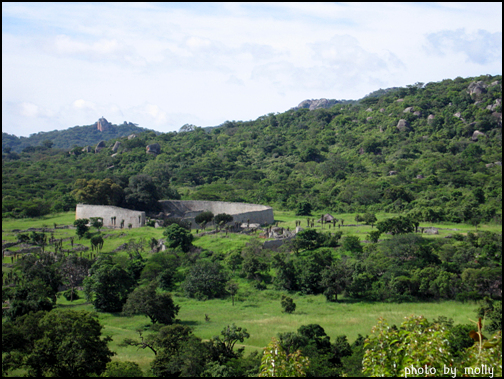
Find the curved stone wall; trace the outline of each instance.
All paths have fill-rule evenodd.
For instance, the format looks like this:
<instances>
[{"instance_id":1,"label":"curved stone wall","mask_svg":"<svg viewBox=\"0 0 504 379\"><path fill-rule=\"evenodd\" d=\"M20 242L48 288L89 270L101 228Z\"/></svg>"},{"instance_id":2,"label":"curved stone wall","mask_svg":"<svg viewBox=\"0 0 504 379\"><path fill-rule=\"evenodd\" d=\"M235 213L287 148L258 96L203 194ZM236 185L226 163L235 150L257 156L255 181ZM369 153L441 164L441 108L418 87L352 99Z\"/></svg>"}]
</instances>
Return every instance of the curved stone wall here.
<instances>
[{"instance_id":1,"label":"curved stone wall","mask_svg":"<svg viewBox=\"0 0 504 379\"><path fill-rule=\"evenodd\" d=\"M164 212L169 217L173 217L182 218L191 221L193 228L200 228L193 220L200 212L209 211L216 215L222 213L233 215L233 222L248 223L246 222L261 224L272 224L274 220L272 208L264 205L241 203L214 201L186 200L168 200L164 201L160 201Z\"/></svg>"},{"instance_id":2,"label":"curved stone wall","mask_svg":"<svg viewBox=\"0 0 504 379\"><path fill-rule=\"evenodd\" d=\"M88 219L92 217L101 217L103 220L104 227L115 227L119 228L122 220L124 220L124 227L127 228L129 223L135 228L140 227L145 225L145 212L141 211L136 211L119 207L113 206L97 205L77 204L76 209L76 219ZM112 218L115 217L115 220Z\"/></svg>"}]
</instances>

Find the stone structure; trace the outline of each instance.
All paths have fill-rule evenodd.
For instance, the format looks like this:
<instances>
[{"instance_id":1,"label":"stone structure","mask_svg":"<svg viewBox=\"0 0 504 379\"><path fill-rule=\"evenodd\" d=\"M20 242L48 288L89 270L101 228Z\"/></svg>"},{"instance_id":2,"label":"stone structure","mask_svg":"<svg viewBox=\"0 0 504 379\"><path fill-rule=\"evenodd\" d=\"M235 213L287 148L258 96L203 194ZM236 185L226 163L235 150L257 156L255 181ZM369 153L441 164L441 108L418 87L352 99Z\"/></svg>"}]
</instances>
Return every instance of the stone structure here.
<instances>
[{"instance_id":1,"label":"stone structure","mask_svg":"<svg viewBox=\"0 0 504 379\"><path fill-rule=\"evenodd\" d=\"M273 209L267 206L254 204L239 203L215 201L208 201L190 200L186 201L176 200L168 200L164 201L160 201L165 217L180 218L190 221L193 228L201 228L195 223L194 218L199 214L205 211L210 211L215 215L225 213L234 217L232 223L236 222L245 223L249 222L264 225L274 223Z\"/></svg>"},{"instance_id":2,"label":"stone structure","mask_svg":"<svg viewBox=\"0 0 504 379\"><path fill-rule=\"evenodd\" d=\"M95 125L100 132L102 132L111 126L111 124L102 116L95 124Z\"/></svg>"},{"instance_id":3,"label":"stone structure","mask_svg":"<svg viewBox=\"0 0 504 379\"><path fill-rule=\"evenodd\" d=\"M137 211L114 206L98 205L77 204L76 209L76 219L88 219L92 217L102 217L104 227L113 227L120 228L122 220L124 220L123 228L127 228L130 223L133 228L141 227L145 225L145 212Z\"/></svg>"}]
</instances>

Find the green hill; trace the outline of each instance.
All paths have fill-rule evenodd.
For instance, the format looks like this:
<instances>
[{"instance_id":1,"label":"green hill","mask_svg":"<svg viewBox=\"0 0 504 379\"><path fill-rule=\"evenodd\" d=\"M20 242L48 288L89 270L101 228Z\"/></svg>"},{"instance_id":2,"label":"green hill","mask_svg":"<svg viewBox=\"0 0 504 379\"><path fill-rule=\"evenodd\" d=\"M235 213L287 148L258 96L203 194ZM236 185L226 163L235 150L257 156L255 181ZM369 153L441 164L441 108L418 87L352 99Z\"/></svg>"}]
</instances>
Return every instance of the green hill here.
<instances>
[{"instance_id":1,"label":"green hill","mask_svg":"<svg viewBox=\"0 0 504 379\"><path fill-rule=\"evenodd\" d=\"M64 130L56 130L48 132L41 132L33 134L28 137L19 137L2 132L2 151L10 151L19 153L24 149L32 150L36 147L43 146L52 142L52 147L62 149L70 149L76 146L80 146L95 145L99 142L130 135L136 133L136 134L150 130L148 129L139 127L135 124L126 122L120 125L110 124L107 123L107 127L101 131L97 129L97 123L85 126L77 126Z\"/></svg>"},{"instance_id":2,"label":"green hill","mask_svg":"<svg viewBox=\"0 0 504 379\"><path fill-rule=\"evenodd\" d=\"M41 146L38 150L3 154L3 215L22 216L27 207L37 203L46 211L71 209L75 202L70 194L77 179L100 179L109 178L123 188L127 187L129 178L140 173L150 175L166 197L176 196L176 190L186 199L223 200L267 204L279 209L297 209L300 203L308 202L314 211L413 213L419 220L460 222L501 220L502 186L501 182L502 136L501 76L484 76L475 78L460 78L377 91L355 103L338 103L327 109L292 109L287 112L262 116L253 121L228 121L216 129L191 128L187 132L158 134L146 131L133 139L115 138L106 143L110 148L115 140L122 142L116 154L108 147L97 153L83 153L80 145L71 153L53 148ZM160 146L160 154L146 153L146 146L156 143Z\"/></svg>"}]
</instances>

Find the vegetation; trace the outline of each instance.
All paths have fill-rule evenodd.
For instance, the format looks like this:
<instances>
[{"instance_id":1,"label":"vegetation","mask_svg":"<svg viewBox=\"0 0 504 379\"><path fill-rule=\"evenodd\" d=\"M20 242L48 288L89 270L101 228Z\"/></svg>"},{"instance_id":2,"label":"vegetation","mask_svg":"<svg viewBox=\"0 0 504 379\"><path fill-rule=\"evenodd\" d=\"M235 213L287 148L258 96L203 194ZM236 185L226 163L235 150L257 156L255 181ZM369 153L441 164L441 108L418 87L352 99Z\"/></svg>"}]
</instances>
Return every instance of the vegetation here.
<instances>
[{"instance_id":1,"label":"vegetation","mask_svg":"<svg viewBox=\"0 0 504 379\"><path fill-rule=\"evenodd\" d=\"M312 376L415 375L406 370L429 361L428 369L492 366L501 375L502 286L501 173L501 136L499 114L500 77L479 77L382 91L355 103L337 104L329 109L298 109L248 122L228 122L212 131L188 126L183 133L144 133L131 140L121 139L122 150L112 158L108 152L66 154L47 142L43 148L3 152L3 375L249 376L302 375ZM104 228L99 219L75 221L73 212L48 216L48 212L72 209L77 201L145 209L155 216L159 198L241 201L274 205L276 226L283 230L304 229L274 252L261 243L273 226L235 233L239 228L222 228L233 218L204 211L196 221L206 232L194 231L179 219L165 220L165 228ZM466 87L477 79L487 85L480 95L469 95ZM161 155L145 154L146 143L159 143ZM398 118L404 119L409 128L397 129ZM476 129L486 134L471 138ZM409 106L421 113L403 112Z\"/></svg>"}]
</instances>

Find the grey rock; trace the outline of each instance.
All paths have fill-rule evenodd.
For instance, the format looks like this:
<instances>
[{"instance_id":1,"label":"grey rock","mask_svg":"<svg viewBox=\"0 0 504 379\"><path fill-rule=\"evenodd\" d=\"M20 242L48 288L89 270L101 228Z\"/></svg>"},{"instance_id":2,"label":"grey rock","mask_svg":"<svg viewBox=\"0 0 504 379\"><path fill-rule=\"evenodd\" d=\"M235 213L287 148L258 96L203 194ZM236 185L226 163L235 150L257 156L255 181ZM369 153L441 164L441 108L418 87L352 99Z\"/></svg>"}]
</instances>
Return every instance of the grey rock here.
<instances>
[{"instance_id":1,"label":"grey rock","mask_svg":"<svg viewBox=\"0 0 504 379\"><path fill-rule=\"evenodd\" d=\"M372 110L372 108L370 108L366 109L367 112L371 112Z\"/></svg>"},{"instance_id":2,"label":"grey rock","mask_svg":"<svg viewBox=\"0 0 504 379\"><path fill-rule=\"evenodd\" d=\"M157 143L153 143L155 144L147 145L146 149L146 153L154 154L157 155L161 153L160 145Z\"/></svg>"},{"instance_id":3,"label":"grey rock","mask_svg":"<svg viewBox=\"0 0 504 379\"><path fill-rule=\"evenodd\" d=\"M389 176L391 176L395 175L399 172L395 171L389 171L388 175L389 173Z\"/></svg>"},{"instance_id":4,"label":"grey rock","mask_svg":"<svg viewBox=\"0 0 504 379\"><path fill-rule=\"evenodd\" d=\"M104 149L105 147L106 149L106 146L105 141L100 141L97 145L95 149L95 153L97 153Z\"/></svg>"},{"instance_id":5,"label":"grey rock","mask_svg":"<svg viewBox=\"0 0 504 379\"><path fill-rule=\"evenodd\" d=\"M408 130L410 125L409 124L405 119L400 119L396 127L397 127L397 129L401 131L405 131Z\"/></svg>"},{"instance_id":6,"label":"grey rock","mask_svg":"<svg viewBox=\"0 0 504 379\"><path fill-rule=\"evenodd\" d=\"M308 108L309 110L313 110L321 108L329 108L336 104L340 103L340 101L333 99L329 99L321 98L323 99L319 99L305 100L303 101L296 107L292 109L297 109Z\"/></svg>"},{"instance_id":7,"label":"grey rock","mask_svg":"<svg viewBox=\"0 0 504 379\"><path fill-rule=\"evenodd\" d=\"M470 95L486 93L486 88L485 84L481 81L477 81L479 82L471 82L468 87L468 91Z\"/></svg>"},{"instance_id":8,"label":"grey rock","mask_svg":"<svg viewBox=\"0 0 504 379\"><path fill-rule=\"evenodd\" d=\"M117 151L121 144L119 141L116 141L112 148L113 153L114 152L118 152Z\"/></svg>"},{"instance_id":9,"label":"grey rock","mask_svg":"<svg viewBox=\"0 0 504 379\"><path fill-rule=\"evenodd\" d=\"M474 141L478 141L478 138L481 137L486 137L485 133L481 132L477 130L475 130L471 138Z\"/></svg>"},{"instance_id":10,"label":"grey rock","mask_svg":"<svg viewBox=\"0 0 504 379\"><path fill-rule=\"evenodd\" d=\"M129 140L130 140L137 137L135 134L132 134L127 137L128 139Z\"/></svg>"},{"instance_id":11,"label":"grey rock","mask_svg":"<svg viewBox=\"0 0 504 379\"><path fill-rule=\"evenodd\" d=\"M415 107L408 107L404 109L403 112L404 113L409 113L413 112L414 108Z\"/></svg>"}]
</instances>

